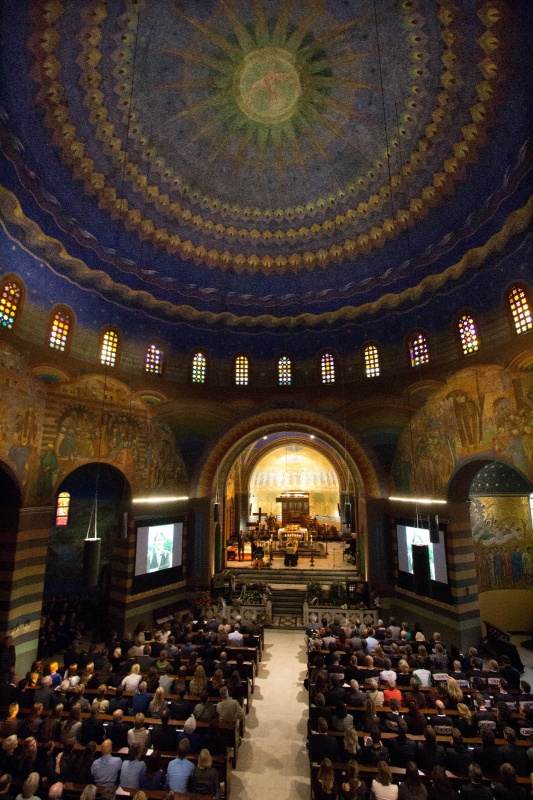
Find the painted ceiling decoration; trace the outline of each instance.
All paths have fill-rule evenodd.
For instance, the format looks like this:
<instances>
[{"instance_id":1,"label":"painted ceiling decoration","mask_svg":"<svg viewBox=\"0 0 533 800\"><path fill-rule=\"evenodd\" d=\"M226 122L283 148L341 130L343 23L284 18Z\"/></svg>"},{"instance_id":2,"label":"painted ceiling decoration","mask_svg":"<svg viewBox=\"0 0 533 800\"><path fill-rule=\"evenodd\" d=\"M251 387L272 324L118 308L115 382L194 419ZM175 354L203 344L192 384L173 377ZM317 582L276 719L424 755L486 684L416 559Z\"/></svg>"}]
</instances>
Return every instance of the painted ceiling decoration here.
<instances>
[{"instance_id":1,"label":"painted ceiling decoration","mask_svg":"<svg viewBox=\"0 0 533 800\"><path fill-rule=\"evenodd\" d=\"M526 3L439 1L340 0L149 0L38 0L22 3L18 16L4 12L4 74L14 76L1 93L0 142L5 159L0 197L4 231L59 275L123 307L141 309L159 319L253 330L327 326L422 302L429 294L442 293L471 270L497 267L503 247L510 247L532 220L527 181L531 165L526 108L527 87L519 66L527 47Z\"/></svg>"}]
</instances>

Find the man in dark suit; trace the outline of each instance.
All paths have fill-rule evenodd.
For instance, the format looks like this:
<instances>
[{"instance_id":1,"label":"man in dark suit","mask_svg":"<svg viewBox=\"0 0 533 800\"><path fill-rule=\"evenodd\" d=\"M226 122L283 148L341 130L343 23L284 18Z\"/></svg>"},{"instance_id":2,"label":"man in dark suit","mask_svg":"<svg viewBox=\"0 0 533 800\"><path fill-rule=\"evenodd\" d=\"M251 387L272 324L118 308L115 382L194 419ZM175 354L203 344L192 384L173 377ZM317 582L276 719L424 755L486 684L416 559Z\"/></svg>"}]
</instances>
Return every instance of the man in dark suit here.
<instances>
[{"instance_id":1,"label":"man in dark suit","mask_svg":"<svg viewBox=\"0 0 533 800\"><path fill-rule=\"evenodd\" d=\"M116 710L121 710L124 714L128 714L130 705L130 700L123 696L124 689L120 684L115 691L115 696L110 699L109 704L109 713L113 715Z\"/></svg>"},{"instance_id":2,"label":"man in dark suit","mask_svg":"<svg viewBox=\"0 0 533 800\"><path fill-rule=\"evenodd\" d=\"M469 800L492 800L493 795L489 784L483 785L483 774L480 766L476 763L472 763L468 770L471 783L461 786L461 798L466 798Z\"/></svg>"},{"instance_id":3,"label":"man in dark suit","mask_svg":"<svg viewBox=\"0 0 533 800\"><path fill-rule=\"evenodd\" d=\"M169 708L165 708L161 713L161 724L153 726L152 730L151 743L152 749L164 752L177 750L178 736L177 731L173 725L169 725L169 721L171 716Z\"/></svg>"},{"instance_id":4,"label":"man in dark suit","mask_svg":"<svg viewBox=\"0 0 533 800\"><path fill-rule=\"evenodd\" d=\"M128 746L127 736L130 726L123 721L123 711L120 709L116 709L113 713L113 719L112 723L108 725L107 732L107 736L112 742L114 751Z\"/></svg>"},{"instance_id":5,"label":"man in dark suit","mask_svg":"<svg viewBox=\"0 0 533 800\"><path fill-rule=\"evenodd\" d=\"M338 761L338 746L337 739L328 732L328 726L326 720L321 717L318 720L318 733L311 736L310 743L310 758L313 763L321 763L323 759L327 757L333 762Z\"/></svg>"},{"instance_id":6,"label":"man in dark suit","mask_svg":"<svg viewBox=\"0 0 533 800\"><path fill-rule=\"evenodd\" d=\"M455 774L461 775L466 773L473 760L473 753L464 745L462 735L458 729L454 728L452 734L452 746L446 748L445 761L446 769Z\"/></svg>"},{"instance_id":7,"label":"man in dark suit","mask_svg":"<svg viewBox=\"0 0 533 800\"><path fill-rule=\"evenodd\" d=\"M417 742L407 737L408 726L404 719L400 718L397 724L398 734L395 738L386 740L385 743L390 754L390 764L396 767L405 768L409 761L414 761L416 757L417 747Z\"/></svg>"},{"instance_id":8,"label":"man in dark suit","mask_svg":"<svg viewBox=\"0 0 533 800\"><path fill-rule=\"evenodd\" d=\"M154 541L154 548L148 554L147 570L150 572L166 569L171 566L169 552L165 548L165 537L162 531L158 531L155 536Z\"/></svg>"}]
</instances>

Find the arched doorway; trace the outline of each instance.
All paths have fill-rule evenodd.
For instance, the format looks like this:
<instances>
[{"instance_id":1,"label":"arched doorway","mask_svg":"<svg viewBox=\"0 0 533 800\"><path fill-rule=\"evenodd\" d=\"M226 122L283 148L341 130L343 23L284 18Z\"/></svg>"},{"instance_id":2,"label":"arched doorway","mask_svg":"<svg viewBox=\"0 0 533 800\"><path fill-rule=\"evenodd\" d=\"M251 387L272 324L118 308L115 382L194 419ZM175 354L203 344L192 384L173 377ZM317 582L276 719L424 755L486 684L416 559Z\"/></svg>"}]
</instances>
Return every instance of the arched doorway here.
<instances>
[{"instance_id":1,"label":"arched doorway","mask_svg":"<svg viewBox=\"0 0 533 800\"><path fill-rule=\"evenodd\" d=\"M448 499L453 505L453 517L455 526L465 531L462 543L464 554L460 564L456 566L457 591L465 591L470 602L476 600L481 621L487 621L505 630L530 630L533 617L533 558L532 497L533 487L525 475L510 464L502 461L480 458L465 463L453 476L449 484ZM467 593L475 578L475 594ZM469 561L465 561L467 542L469 553Z\"/></svg>"},{"instance_id":2,"label":"arched doorway","mask_svg":"<svg viewBox=\"0 0 533 800\"><path fill-rule=\"evenodd\" d=\"M83 594L90 599L88 607L97 612L100 630L105 630L109 588L111 579L113 542L124 533L124 515L130 506L131 492L128 480L117 468L105 463L88 463L74 470L65 477L55 492L56 511L49 538L45 573L43 610L46 611L49 598ZM101 540L98 564L96 568L98 578L96 587L83 586L84 564L84 544L86 537L94 535L95 513L97 524L97 536ZM61 513L65 499L68 499L68 513L65 518Z\"/></svg>"},{"instance_id":3,"label":"arched doorway","mask_svg":"<svg viewBox=\"0 0 533 800\"><path fill-rule=\"evenodd\" d=\"M0 515L2 531L2 561L3 569L6 573L13 574L15 558L17 536L21 504L21 492L18 484L10 468L0 461ZM8 617L8 610L10 606L10 598L6 583L2 582L0 589L0 631L4 632L10 628Z\"/></svg>"}]
</instances>

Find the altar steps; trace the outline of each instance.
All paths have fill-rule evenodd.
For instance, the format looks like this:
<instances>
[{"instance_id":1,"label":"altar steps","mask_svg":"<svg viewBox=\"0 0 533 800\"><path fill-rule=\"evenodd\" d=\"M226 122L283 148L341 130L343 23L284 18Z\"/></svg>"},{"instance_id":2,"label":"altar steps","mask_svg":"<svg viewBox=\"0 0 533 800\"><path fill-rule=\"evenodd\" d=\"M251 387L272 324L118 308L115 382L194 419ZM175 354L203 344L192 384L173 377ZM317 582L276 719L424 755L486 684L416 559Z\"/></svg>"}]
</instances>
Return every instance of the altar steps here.
<instances>
[{"instance_id":1,"label":"altar steps","mask_svg":"<svg viewBox=\"0 0 533 800\"><path fill-rule=\"evenodd\" d=\"M295 588L306 587L309 582L316 581L328 587L334 580L343 582L347 579L356 579L358 575L356 569L352 567L329 569L305 569L285 567L277 568L266 568L259 571L255 570L240 570L236 573L239 580L243 580L248 584L254 582L267 583L274 587L285 584Z\"/></svg>"},{"instance_id":2,"label":"altar steps","mask_svg":"<svg viewBox=\"0 0 533 800\"><path fill-rule=\"evenodd\" d=\"M303 627L302 612L306 595L305 586L300 589L292 588L273 588L271 596L272 608L272 619L274 627L293 628Z\"/></svg>"}]
</instances>

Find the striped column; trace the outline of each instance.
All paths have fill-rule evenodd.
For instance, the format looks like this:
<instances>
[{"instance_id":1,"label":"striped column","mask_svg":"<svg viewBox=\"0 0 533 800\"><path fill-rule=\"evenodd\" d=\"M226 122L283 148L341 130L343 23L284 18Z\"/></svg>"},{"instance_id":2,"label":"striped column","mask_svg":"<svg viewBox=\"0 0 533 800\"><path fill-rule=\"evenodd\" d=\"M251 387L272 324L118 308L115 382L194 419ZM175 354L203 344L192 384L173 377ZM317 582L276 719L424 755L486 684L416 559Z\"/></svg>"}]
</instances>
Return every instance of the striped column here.
<instances>
[{"instance_id":1,"label":"striped column","mask_svg":"<svg viewBox=\"0 0 533 800\"><path fill-rule=\"evenodd\" d=\"M17 672L22 676L28 671L37 654L49 532L52 522L53 508L24 508L20 510L19 530L15 540L3 546L1 577L3 586L1 611L2 627L13 634L17 657L16 666Z\"/></svg>"}]
</instances>

